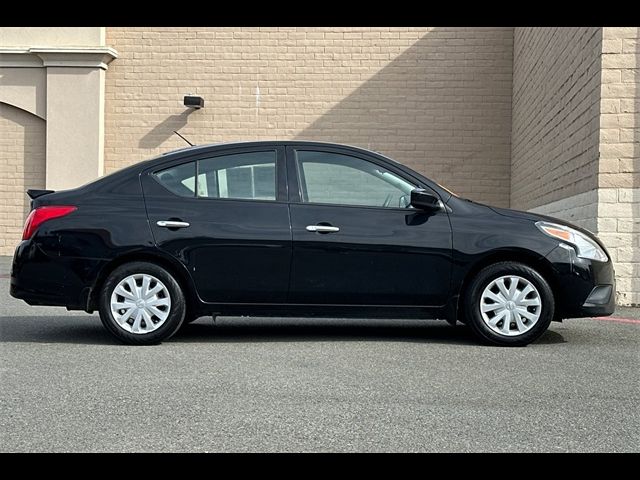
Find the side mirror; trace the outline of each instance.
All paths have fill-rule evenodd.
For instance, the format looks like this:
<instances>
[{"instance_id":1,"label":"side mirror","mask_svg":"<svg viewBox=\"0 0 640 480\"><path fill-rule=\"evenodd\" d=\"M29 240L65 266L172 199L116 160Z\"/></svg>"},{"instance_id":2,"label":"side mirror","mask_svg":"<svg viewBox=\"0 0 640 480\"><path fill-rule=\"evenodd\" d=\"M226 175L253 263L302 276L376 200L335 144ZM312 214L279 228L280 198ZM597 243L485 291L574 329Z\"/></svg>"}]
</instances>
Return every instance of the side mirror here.
<instances>
[{"instance_id":1,"label":"side mirror","mask_svg":"<svg viewBox=\"0 0 640 480\"><path fill-rule=\"evenodd\" d=\"M411 191L411 206L420 209L428 211L434 211L440 209L440 199L435 195L424 189L416 188Z\"/></svg>"}]
</instances>

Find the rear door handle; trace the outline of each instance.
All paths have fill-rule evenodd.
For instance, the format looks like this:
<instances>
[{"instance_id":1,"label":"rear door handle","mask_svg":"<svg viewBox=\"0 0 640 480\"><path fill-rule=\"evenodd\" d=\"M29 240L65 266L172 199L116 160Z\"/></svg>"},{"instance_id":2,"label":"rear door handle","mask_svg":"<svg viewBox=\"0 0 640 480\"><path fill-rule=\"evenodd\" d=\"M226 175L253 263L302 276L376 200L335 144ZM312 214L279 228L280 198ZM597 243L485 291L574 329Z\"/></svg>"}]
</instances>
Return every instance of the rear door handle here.
<instances>
[{"instance_id":1,"label":"rear door handle","mask_svg":"<svg viewBox=\"0 0 640 480\"><path fill-rule=\"evenodd\" d=\"M310 232L323 233L333 233L338 232L341 230L337 227L324 225L310 225L306 227L306 230Z\"/></svg>"},{"instance_id":2,"label":"rear door handle","mask_svg":"<svg viewBox=\"0 0 640 480\"><path fill-rule=\"evenodd\" d=\"M157 226L167 228L185 228L190 226L191 225L187 222L179 221L165 220L161 220L163 221L157 221Z\"/></svg>"}]
</instances>

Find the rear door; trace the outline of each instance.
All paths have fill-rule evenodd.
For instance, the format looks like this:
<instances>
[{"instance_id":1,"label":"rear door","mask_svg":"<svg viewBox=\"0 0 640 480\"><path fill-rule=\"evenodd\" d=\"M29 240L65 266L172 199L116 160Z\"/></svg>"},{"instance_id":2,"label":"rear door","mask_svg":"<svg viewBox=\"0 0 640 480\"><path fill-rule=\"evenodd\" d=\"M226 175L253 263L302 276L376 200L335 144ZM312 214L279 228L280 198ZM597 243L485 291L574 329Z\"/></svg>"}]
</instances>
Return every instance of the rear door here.
<instances>
[{"instance_id":1,"label":"rear door","mask_svg":"<svg viewBox=\"0 0 640 480\"><path fill-rule=\"evenodd\" d=\"M183 263L191 273L200 298L206 302L217 303L281 303L286 301L291 253L291 238L286 191L286 177L283 147L227 148L183 159L143 173L142 180L149 221L157 246Z\"/></svg>"}]
</instances>

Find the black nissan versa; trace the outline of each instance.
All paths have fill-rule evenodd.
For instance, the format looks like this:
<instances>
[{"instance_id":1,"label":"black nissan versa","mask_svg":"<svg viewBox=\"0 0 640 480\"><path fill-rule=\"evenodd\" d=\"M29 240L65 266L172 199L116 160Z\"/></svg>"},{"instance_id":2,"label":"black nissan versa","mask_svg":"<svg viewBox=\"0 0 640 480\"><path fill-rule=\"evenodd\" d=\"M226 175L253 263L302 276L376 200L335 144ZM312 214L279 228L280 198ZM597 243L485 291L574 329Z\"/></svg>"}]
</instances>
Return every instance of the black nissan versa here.
<instances>
[{"instance_id":1,"label":"black nissan versa","mask_svg":"<svg viewBox=\"0 0 640 480\"><path fill-rule=\"evenodd\" d=\"M610 315L614 309L614 271L603 243L588 231L551 217L483 205L459 197L431 180L379 154L353 147L325 143L272 141L210 145L180 150L134 165L70 191L29 190L33 205L14 256L11 277L11 295L33 305L58 305L90 312L98 310L105 328L126 344L155 344L173 335L183 324L204 315L317 316L411 318L439 318L466 323L483 342L502 345L525 345L539 338L553 320L574 317Z\"/></svg>"}]
</instances>

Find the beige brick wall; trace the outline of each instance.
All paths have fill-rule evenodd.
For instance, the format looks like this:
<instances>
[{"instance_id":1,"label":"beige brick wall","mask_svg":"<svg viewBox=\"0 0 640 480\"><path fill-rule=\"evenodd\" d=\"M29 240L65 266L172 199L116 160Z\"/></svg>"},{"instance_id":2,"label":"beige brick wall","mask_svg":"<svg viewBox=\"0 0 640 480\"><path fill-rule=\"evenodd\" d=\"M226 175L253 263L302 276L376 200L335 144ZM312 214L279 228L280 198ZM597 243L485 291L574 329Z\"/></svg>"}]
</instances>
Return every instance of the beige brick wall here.
<instances>
[{"instance_id":1,"label":"beige brick wall","mask_svg":"<svg viewBox=\"0 0 640 480\"><path fill-rule=\"evenodd\" d=\"M614 263L616 279L617 303L621 305L635 305L640 306L640 188L607 188L599 190L600 201L599 205L598 236L605 243Z\"/></svg>"},{"instance_id":2,"label":"beige brick wall","mask_svg":"<svg viewBox=\"0 0 640 480\"><path fill-rule=\"evenodd\" d=\"M603 32L600 150L599 175L598 235L606 244L614 261L616 271L618 303L625 305L633 304L640 305L640 45L640 27L604 27Z\"/></svg>"},{"instance_id":3,"label":"beige brick wall","mask_svg":"<svg viewBox=\"0 0 640 480\"><path fill-rule=\"evenodd\" d=\"M596 27L556 28L514 28L513 97L513 107L511 167L511 207L522 209L530 209L595 189L597 185L600 99L600 56L602 40L601 29Z\"/></svg>"},{"instance_id":4,"label":"beige brick wall","mask_svg":"<svg viewBox=\"0 0 640 480\"><path fill-rule=\"evenodd\" d=\"M599 174L598 183L601 188L627 188L640 187L640 146L640 27L604 27L603 33L600 150Z\"/></svg>"},{"instance_id":5,"label":"beige brick wall","mask_svg":"<svg viewBox=\"0 0 640 480\"><path fill-rule=\"evenodd\" d=\"M2 207L0 211L0 255L13 255L14 249L20 241L25 218L29 211L29 199L24 191L29 188L44 188L45 180L45 123L42 119L15 107L0 102L0 203Z\"/></svg>"},{"instance_id":6,"label":"beige brick wall","mask_svg":"<svg viewBox=\"0 0 640 480\"><path fill-rule=\"evenodd\" d=\"M105 168L107 172L184 145L171 131L177 129L195 143L259 139L309 139L341 142L374 149L411 166L467 197L501 206L509 206L509 190L513 29L509 28L107 28L107 44L119 51L119 58L109 65L106 82ZM195 93L205 97L205 109L188 114L181 104L183 94Z\"/></svg>"}]
</instances>

